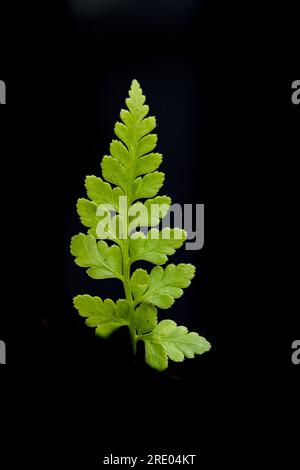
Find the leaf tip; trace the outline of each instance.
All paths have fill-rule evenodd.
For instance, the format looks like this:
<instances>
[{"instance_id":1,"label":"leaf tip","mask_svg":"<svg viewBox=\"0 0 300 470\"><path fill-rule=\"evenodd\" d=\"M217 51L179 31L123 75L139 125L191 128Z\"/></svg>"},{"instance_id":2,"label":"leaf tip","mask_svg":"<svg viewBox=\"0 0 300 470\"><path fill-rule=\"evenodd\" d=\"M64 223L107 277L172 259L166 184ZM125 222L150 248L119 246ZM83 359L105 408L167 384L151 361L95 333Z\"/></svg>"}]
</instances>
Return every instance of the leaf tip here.
<instances>
[{"instance_id":1,"label":"leaf tip","mask_svg":"<svg viewBox=\"0 0 300 470\"><path fill-rule=\"evenodd\" d=\"M141 90L141 87L137 79L133 79L131 83L131 89L134 90Z\"/></svg>"}]
</instances>

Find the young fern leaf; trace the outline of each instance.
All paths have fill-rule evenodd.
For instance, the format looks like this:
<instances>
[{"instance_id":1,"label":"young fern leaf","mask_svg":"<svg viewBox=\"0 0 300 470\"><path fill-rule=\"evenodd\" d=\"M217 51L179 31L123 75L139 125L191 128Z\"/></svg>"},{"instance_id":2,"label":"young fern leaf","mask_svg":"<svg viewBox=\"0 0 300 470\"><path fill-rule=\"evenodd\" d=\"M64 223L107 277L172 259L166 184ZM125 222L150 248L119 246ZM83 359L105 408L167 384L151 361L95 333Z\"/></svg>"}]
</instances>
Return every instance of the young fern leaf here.
<instances>
[{"instance_id":1,"label":"young fern leaf","mask_svg":"<svg viewBox=\"0 0 300 470\"><path fill-rule=\"evenodd\" d=\"M183 295L183 288L187 288L190 284L191 280L194 276L195 272L195 267L190 264L184 264L182 263L176 266L173 264L167 265L165 270L159 266L153 268L149 276L146 270L141 269L137 269L133 274L131 278L131 287L134 299L134 305L137 305L142 302L148 302L162 309L166 309L171 307L176 299Z\"/></svg>"},{"instance_id":2,"label":"young fern leaf","mask_svg":"<svg viewBox=\"0 0 300 470\"><path fill-rule=\"evenodd\" d=\"M164 181L164 174L158 170L162 160L162 155L154 152L157 141L157 135L152 133L156 126L155 117L147 117L150 108L145 104L145 98L137 81L133 80L126 103L127 109L120 112L121 121L115 124L115 133L119 140L114 139L110 145L110 154L103 157L101 164L103 179L95 176L87 176L85 183L88 199L82 198L78 200L77 209L82 224L89 229L87 235L81 233L73 237L71 243L71 252L74 256L76 264L87 269L87 274L94 279L117 278L124 284L125 299L119 299L115 304L112 300L86 295L79 295L74 298L74 305L82 317L86 318L86 325L96 328L96 334L105 338L122 326L128 326L134 353L138 341L143 341L145 345L145 360L152 367L160 371L167 368L168 358L178 363L187 358L193 358L195 354L202 354L210 349L210 343L196 333L189 333L185 327L176 325L173 320L164 320L158 323L157 316L157 308L168 309L183 293L183 289L187 288L195 274L195 267L190 264L167 265L165 269L161 267L176 250L181 247L186 238L186 232L178 228L165 228L159 231L156 227L169 210L172 200L167 196L156 196ZM143 269L137 269L131 273L131 264L141 260L157 265L149 273ZM154 227L146 234L135 230L139 227ZM109 245L103 240L109 240Z\"/></svg>"},{"instance_id":3,"label":"young fern leaf","mask_svg":"<svg viewBox=\"0 0 300 470\"><path fill-rule=\"evenodd\" d=\"M95 279L117 278L122 280L122 256L120 248L116 245L108 246L106 242L102 241L97 242L95 238L89 235L85 235L81 233L81 234L74 236L71 243L71 253L76 257L75 262L80 266L89 268L87 272L89 276Z\"/></svg>"},{"instance_id":4,"label":"young fern leaf","mask_svg":"<svg viewBox=\"0 0 300 470\"><path fill-rule=\"evenodd\" d=\"M81 316L86 317L86 325L92 327L96 327L96 334L102 337L107 337L115 330L124 325L128 325L129 309L129 305L127 301L123 299L118 300L115 305L111 299L107 299L103 302L101 298L87 295L83 295L75 297L74 302L75 307L77 308Z\"/></svg>"},{"instance_id":5,"label":"young fern leaf","mask_svg":"<svg viewBox=\"0 0 300 470\"><path fill-rule=\"evenodd\" d=\"M151 366L159 370L164 370L168 364L168 358L176 362L182 362L186 356L186 358L194 358L194 354L202 354L210 349L210 345L207 340L195 333L194 332L188 333L187 328L182 326L177 326L175 322L171 320L163 320L153 329L151 333L143 335L141 337L145 344L145 355L147 363Z\"/></svg>"}]
</instances>

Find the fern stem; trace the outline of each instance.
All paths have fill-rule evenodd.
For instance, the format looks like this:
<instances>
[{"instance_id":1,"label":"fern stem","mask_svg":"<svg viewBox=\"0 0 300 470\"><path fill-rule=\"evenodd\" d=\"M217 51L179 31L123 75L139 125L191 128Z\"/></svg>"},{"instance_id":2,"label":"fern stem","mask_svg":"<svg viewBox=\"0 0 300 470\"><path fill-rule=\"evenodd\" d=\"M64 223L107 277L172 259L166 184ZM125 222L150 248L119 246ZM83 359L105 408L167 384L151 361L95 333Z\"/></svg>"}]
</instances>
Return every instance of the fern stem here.
<instances>
[{"instance_id":1,"label":"fern stem","mask_svg":"<svg viewBox=\"0 0 300 470\"><path fill-rule=\"evenodd\" d=\"M129 208L132 202L131 198L132 198L133 171L132 161L135 156L135 150L136 142L128 147L131 164L130 167L130 172L126 194L127 194L127 205L126 236L124 241L123 250L122 249L123 255L124 287L126 298L128 302L130 307L129 322L129 329L132 347L134 355L136 355L137 332L136 331L134 319L134 305L130 282L130 271L131 263L129 249L129 235L128 231L129 221L129 215L128 217Z\"/></svg>"},{"instance_id":2,"label":"fern stem","mask_svg":"<svg viewBox=\"0 0 300 470\"><path fill-rule=\"evenodd\" d=\"M134 307L130 283L130 261L129 256L128 237L126 237L122 248L123 260L123 264L124 278L123 282L126 299L128 302L130 307L129 326L128 324L131 339L132 347L134 354L136 354L136 346L137 338L133 315L134 311Z\"/></svg>"}]
</instances>

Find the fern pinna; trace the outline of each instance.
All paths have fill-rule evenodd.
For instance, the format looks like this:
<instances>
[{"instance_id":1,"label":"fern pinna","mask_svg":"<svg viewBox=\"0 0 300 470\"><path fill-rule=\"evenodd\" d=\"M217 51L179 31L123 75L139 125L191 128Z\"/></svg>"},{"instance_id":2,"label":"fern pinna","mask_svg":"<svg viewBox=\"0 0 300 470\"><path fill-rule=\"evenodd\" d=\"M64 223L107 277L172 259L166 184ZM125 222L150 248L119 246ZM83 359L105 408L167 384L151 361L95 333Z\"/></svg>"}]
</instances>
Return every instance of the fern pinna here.
<instances>
[{"instance_id":1,"label":"fern pinna","mask_svg":"<svg viewBox=\"0 0 300 470\"><path fill-rule=\"evenodd\" d=\"M104 156L101 163L103 179L95 176L88 176L85 183L89 199L78 199L77 209L82 223L88 230L87 234L80 233L71 239L71 252L75 257L76 264L87 269L87 274L94 279L116 278L123 283L126 298L115 301L88 295L79 295L74 298L74 304L80 315L86 318L86 325L96 328L96 334L105 338L118 328L126 325L129 329L134 353L138 341L143 341L145 345L145 360L152 367L160 371L167 369L168 359L179 362L210 350L210 345L207 340L183 326L179 326L172 320L157 321L157 308L168 309L183 293L183 289L188 287L195 273L195 267L190 264L169 264L164 268L160 267L168 261L168 256L173 254L186 240L186 232L178 228L164 228L160 231L156 228L169 210L172 200L167 196L156 196L164 182L164 173L157 171L162 161L162 155L154 152L157 141L157 135L152 133L156 126L155 117L147 117L150 108L145 104L145 98L138 82L133 80L126 103L128 109L122 109L120 115L121 121L115 124L115 133L119 140L113 140L110 146L110 156ZM132 264L140 260L144 260L156 265L149 273L143 269L132 270Z\"/></svg>"}]
</instances>

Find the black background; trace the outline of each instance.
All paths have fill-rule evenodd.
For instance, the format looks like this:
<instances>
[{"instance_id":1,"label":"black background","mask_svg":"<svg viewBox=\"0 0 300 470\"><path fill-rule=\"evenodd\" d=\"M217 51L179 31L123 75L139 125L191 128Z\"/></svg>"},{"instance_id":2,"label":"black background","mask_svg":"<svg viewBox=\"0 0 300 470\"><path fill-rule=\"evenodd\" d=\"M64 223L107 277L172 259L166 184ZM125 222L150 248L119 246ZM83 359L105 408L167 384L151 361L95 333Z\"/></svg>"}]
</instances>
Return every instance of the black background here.
<instances>
[{"instance_id":1,"label":"black background","mask_svg":"<svg viewBox=\"0 0 300 470\"><path fill-rule=\"evenodd\" d=\"M248 458L258 463L258 451L264 450L261 459L292 458L294 449L291 424L296 422L298 367L291 364L291 343L298 338L297 280L290 267L297 264L297 166L300 108L291 104L291 84L298 76L295 41L297 29L290 13L243 11L203 1L102 2L102 7L80 7L81 2L68 0L59 7L53 5L2 11L0 78L7 84L7 106L1 106L3 281L0 338L7 342L7 366L1 368L4 409L9 409L6 435L12 443L18 435L22 452L9 454L10 465L17 458L27 462L80 463L85 468L96 466L101 456L113 452L124 455L178 451L198 454L198 464L206 459L211 466L218 457L228 464L241 463L236 450L246 450ZM81 293L117 298L122 294L117 282L91 280L75 265L69 251L70 236L82 230L75 210L76 199L84 196L84 176L100 173L99 163L113 137L113 128L133 78L140 80L152 113L158 118L159 151L164 154L163 171L167 172L163 193L170 195L174 203L205 203L205 247L200 251L181 251L172 257L172 262L191 262L197 266L197 277L167 315L208 337L213 351L183 364L170 364L169 371L160 375L143 364L142 351L133 359L127 332L120 331L107 341L97 340L72 308L72 296ZM289 432L288 449L282 448L282 433ZM286 25L290 34L282 37ZM247 435L253 425L253 437Z\"/></svg>"}]
</instances>

